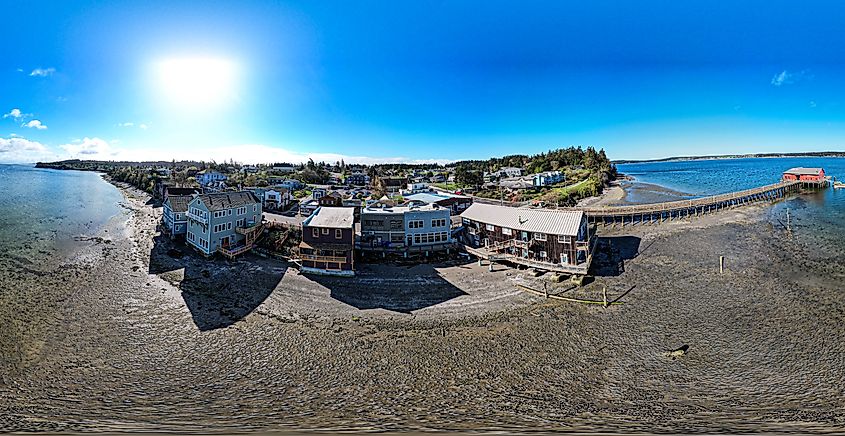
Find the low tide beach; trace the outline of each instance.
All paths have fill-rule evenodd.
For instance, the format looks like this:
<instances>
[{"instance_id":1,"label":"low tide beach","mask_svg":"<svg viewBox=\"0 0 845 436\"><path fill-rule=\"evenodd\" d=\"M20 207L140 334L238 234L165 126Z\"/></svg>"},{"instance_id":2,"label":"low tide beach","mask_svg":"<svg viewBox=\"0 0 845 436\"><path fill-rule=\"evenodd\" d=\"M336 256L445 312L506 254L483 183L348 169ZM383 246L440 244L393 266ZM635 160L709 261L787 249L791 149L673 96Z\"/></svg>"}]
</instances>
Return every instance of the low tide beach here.
<instances>
[{"instance_id":1,"label":"low tide beach","mask_svg":"<svg viewBox=\"0 0 845 436\"><path fill-rule=\"evenodd\" d=\"M818 233L813 196L790 199L776 205L757 205L667 224L601 228L594 280L581 289L501 265L480 267L475 261L450 260L428 265L367 264L355 279L327 279L305 276L285 262L249 255L236 261L206 260L189 253L178 259L167 255L171 243L157 235L155 225L162 211L150 207L144 194L122 186L118 212L103 224L75 234L72 255L50 255L54 262L15 250L5 249L0 277L0 431L210 431L306 429L327 430L551 430L601 432L743 432L753 430L811 432L844 431L845 297L842 292L844 245L840 233ZM546 299L519 291L519 284L561 295L599 299L606 288L609 300L624 303L606 308ZM785 207L792 208L794 226L791 235L782 224ZM39 235L21 235L16 244L31 244ZM666 352L685 345L688 353L672 357ZM719 273L719 256L725 256L725 272Z\"/></svg>"}]
</instances>

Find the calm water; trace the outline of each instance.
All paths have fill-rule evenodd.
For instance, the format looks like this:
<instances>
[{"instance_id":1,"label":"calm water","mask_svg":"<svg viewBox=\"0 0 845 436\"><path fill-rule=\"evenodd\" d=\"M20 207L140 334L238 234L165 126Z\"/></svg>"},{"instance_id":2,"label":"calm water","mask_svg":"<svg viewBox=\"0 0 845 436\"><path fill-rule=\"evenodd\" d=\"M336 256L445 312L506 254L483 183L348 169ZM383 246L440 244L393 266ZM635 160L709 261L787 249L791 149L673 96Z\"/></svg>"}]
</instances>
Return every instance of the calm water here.
<instances>
[{"instance_id":1,"label":"calm water","mask_svg":"<svg viewBox=\"0 0 845 436\"><path fill-rule=\"evenodd\" d=\"M827 175L833 176L838 180L845 181L845 158L809 158L757 158L645 163L618 165L619 171L635 178L634 187L639 183L659 185L684 194L683 198L707 196L742 190L778 182L783 171L796 167L823 167ZM819 255L836 252L825 248L840 248L845 246L845 189L827 189L820 192L791 197L776 204L767 210L768 219L777 226L786 222L787 208L794 228L797 235L810 239L820 248ZM631 189L627 201L638 203L676 199L675 194L664 194L650 195L648 190Z\"/></svg>"},{"instance_id":2,"label":"calm water","mask_svg":"<svg viewBox=\"0 0 845 436\"><path fill-rule=\"evenodd\" d=\"M74 236L93 236L109 219L119 213L122 196L119 191L95 173L41 169L23 165L0 165L0 186L2 190L0 197L0 257L8 256L32 258L33 254L49 255L73 246Z\"/></svg>"}]
</instances>

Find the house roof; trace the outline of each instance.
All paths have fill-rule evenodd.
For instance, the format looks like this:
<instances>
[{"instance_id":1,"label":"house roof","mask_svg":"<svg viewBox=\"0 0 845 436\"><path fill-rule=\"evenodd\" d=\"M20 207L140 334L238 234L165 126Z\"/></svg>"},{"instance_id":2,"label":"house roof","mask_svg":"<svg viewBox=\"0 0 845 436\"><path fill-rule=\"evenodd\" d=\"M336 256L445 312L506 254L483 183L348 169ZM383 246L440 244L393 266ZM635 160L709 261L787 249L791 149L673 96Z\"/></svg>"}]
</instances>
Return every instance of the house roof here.
<instances>
[{"instance_id":1,"label":"house roof","mask_svg":"<svg viewBox=\"0 0 845 436\"><path fill-rule=\"evenodd\" d=\"M824 170L821 168L815 168L797 167L784 172L788 174L803 175L818 175Z\"/></svg>"},{"instance_id":2,"label":"house roof","mask_svg":"<svg viewBox=\"0 0 845 436\"><path fill-rule=\"evenodd\" d=\"M194 193L198 193L200 189L189 187L184 187L166 186L165 190L168 196L180 195L179 196L185 195L189 196Z\"/></svg>"},{"instance_id":3,"label":"house roof","mask_svg":"<svg viewBox=\"0 0 845 436\"><path fill-rule=\"evenodd\" d=\"M350 207L333 207L321 206L314 211L303 223L304 226L315 227L342 228L352 228L354 225L354 208Z\"/></svg>"},{"instance_id":4,"label":"house roof","mask_svg":"<svg viewBox=\"0 0 845 436\"><path fill-rule=\"evenodd\" d=\"M436 203L444 200L453 199L468 199L468 197L445 193L434 193L425 192L421 193L411 194L403 196L406 200L415 201L419 201L427 203Z\"/></svg>"},{"instance_id":5,"label":"house roof","mask_svg":"<svg viewBox=\"0 0 845 436\"><path fill-rule=\"evenodd\" d=\"M170 204L171 210L176 213L187 212L189 204L194 197L190 195L169 195L165 203Z\"/></svg>"},{"instance_id":6,"label":"house roof","mask_svg":"<svg viewBox=\"0 0 845 436\"><path fill-rule=\"evenodd\" d=\"M260 202L253 192L247 191L241 191L239 192L227 192L203 194L197 197L206 207L210 211L215 211L243 206L248 205L252 205Z\"/></svg>"},{"instance_id":7,"label":"house roof","mask_svg":"<svg viewBox=\"0 0 845 436\"><path fill-rule=\"evenodd\" d=\"M522 231L543 233L547 234L577 236L584 216L582 211L542 209L517 208L513 207L474 203L460 215L464 218L497 226Z\"/></svg>"}]
</instances>

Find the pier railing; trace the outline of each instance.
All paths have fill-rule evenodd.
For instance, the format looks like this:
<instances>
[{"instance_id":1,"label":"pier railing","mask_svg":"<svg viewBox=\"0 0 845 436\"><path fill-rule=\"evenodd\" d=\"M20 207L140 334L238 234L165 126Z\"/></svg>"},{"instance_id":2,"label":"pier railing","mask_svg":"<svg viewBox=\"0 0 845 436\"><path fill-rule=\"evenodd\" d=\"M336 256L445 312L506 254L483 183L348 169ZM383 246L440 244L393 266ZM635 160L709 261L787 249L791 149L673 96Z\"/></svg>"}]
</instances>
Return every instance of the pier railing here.
<instances>
[{"instance_id":1,"label":"pier railing","mask_svg":"<svg viewBox=\"0 0 845 436\"><path fill-rule=\"evenodd\" d=\"M589 217L604 217L646 214L656 214L681 210L691 210L751 199L769 195L774 196L779 196L787 192L797 189L799 185L807 182L795 181L786 181L747 190L693 199L650 204L618 206L608 206L573 208L573 210L581 210Z\"/></svg>"}]
</instances>

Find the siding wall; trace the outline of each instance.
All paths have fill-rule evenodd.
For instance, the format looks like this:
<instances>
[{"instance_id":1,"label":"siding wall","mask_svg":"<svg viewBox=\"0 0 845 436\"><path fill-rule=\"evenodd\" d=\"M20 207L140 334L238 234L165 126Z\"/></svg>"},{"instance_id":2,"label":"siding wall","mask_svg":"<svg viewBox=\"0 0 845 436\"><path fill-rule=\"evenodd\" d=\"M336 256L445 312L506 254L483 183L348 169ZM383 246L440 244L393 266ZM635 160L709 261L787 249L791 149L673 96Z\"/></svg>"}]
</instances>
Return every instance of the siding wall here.
<instances>
[{"instance_id":1,"label":"siding wall","mask_svg":"<svg viewBox=\"0 0 845 436\"><path fill-rule=\"evenodd\" d=\"M208 248L202 247L198 240L193 240L188 234L186 238L188 243L206 254L214 254L221 245L223 238L228 238L230 247L235 246L242 243L246 236L236 233L235 229L238 225L238 220L243 220L244 225L250 221L259 222L262 220L262 208L260 204L243 206L247 209L245 214L237 214L237 207L227 210L226 216L214 218L214 212L209 212L203 203L196 198L189 205L189 212L192 207L208 212L208 220L209 224L207 226L188 218L187 233L192 233L195 237L208 241ZM225 229L217 232L214 231L215 225L224 224ZM231 209L231 215L227 212Z\"/></svg>"}]
</instances>

